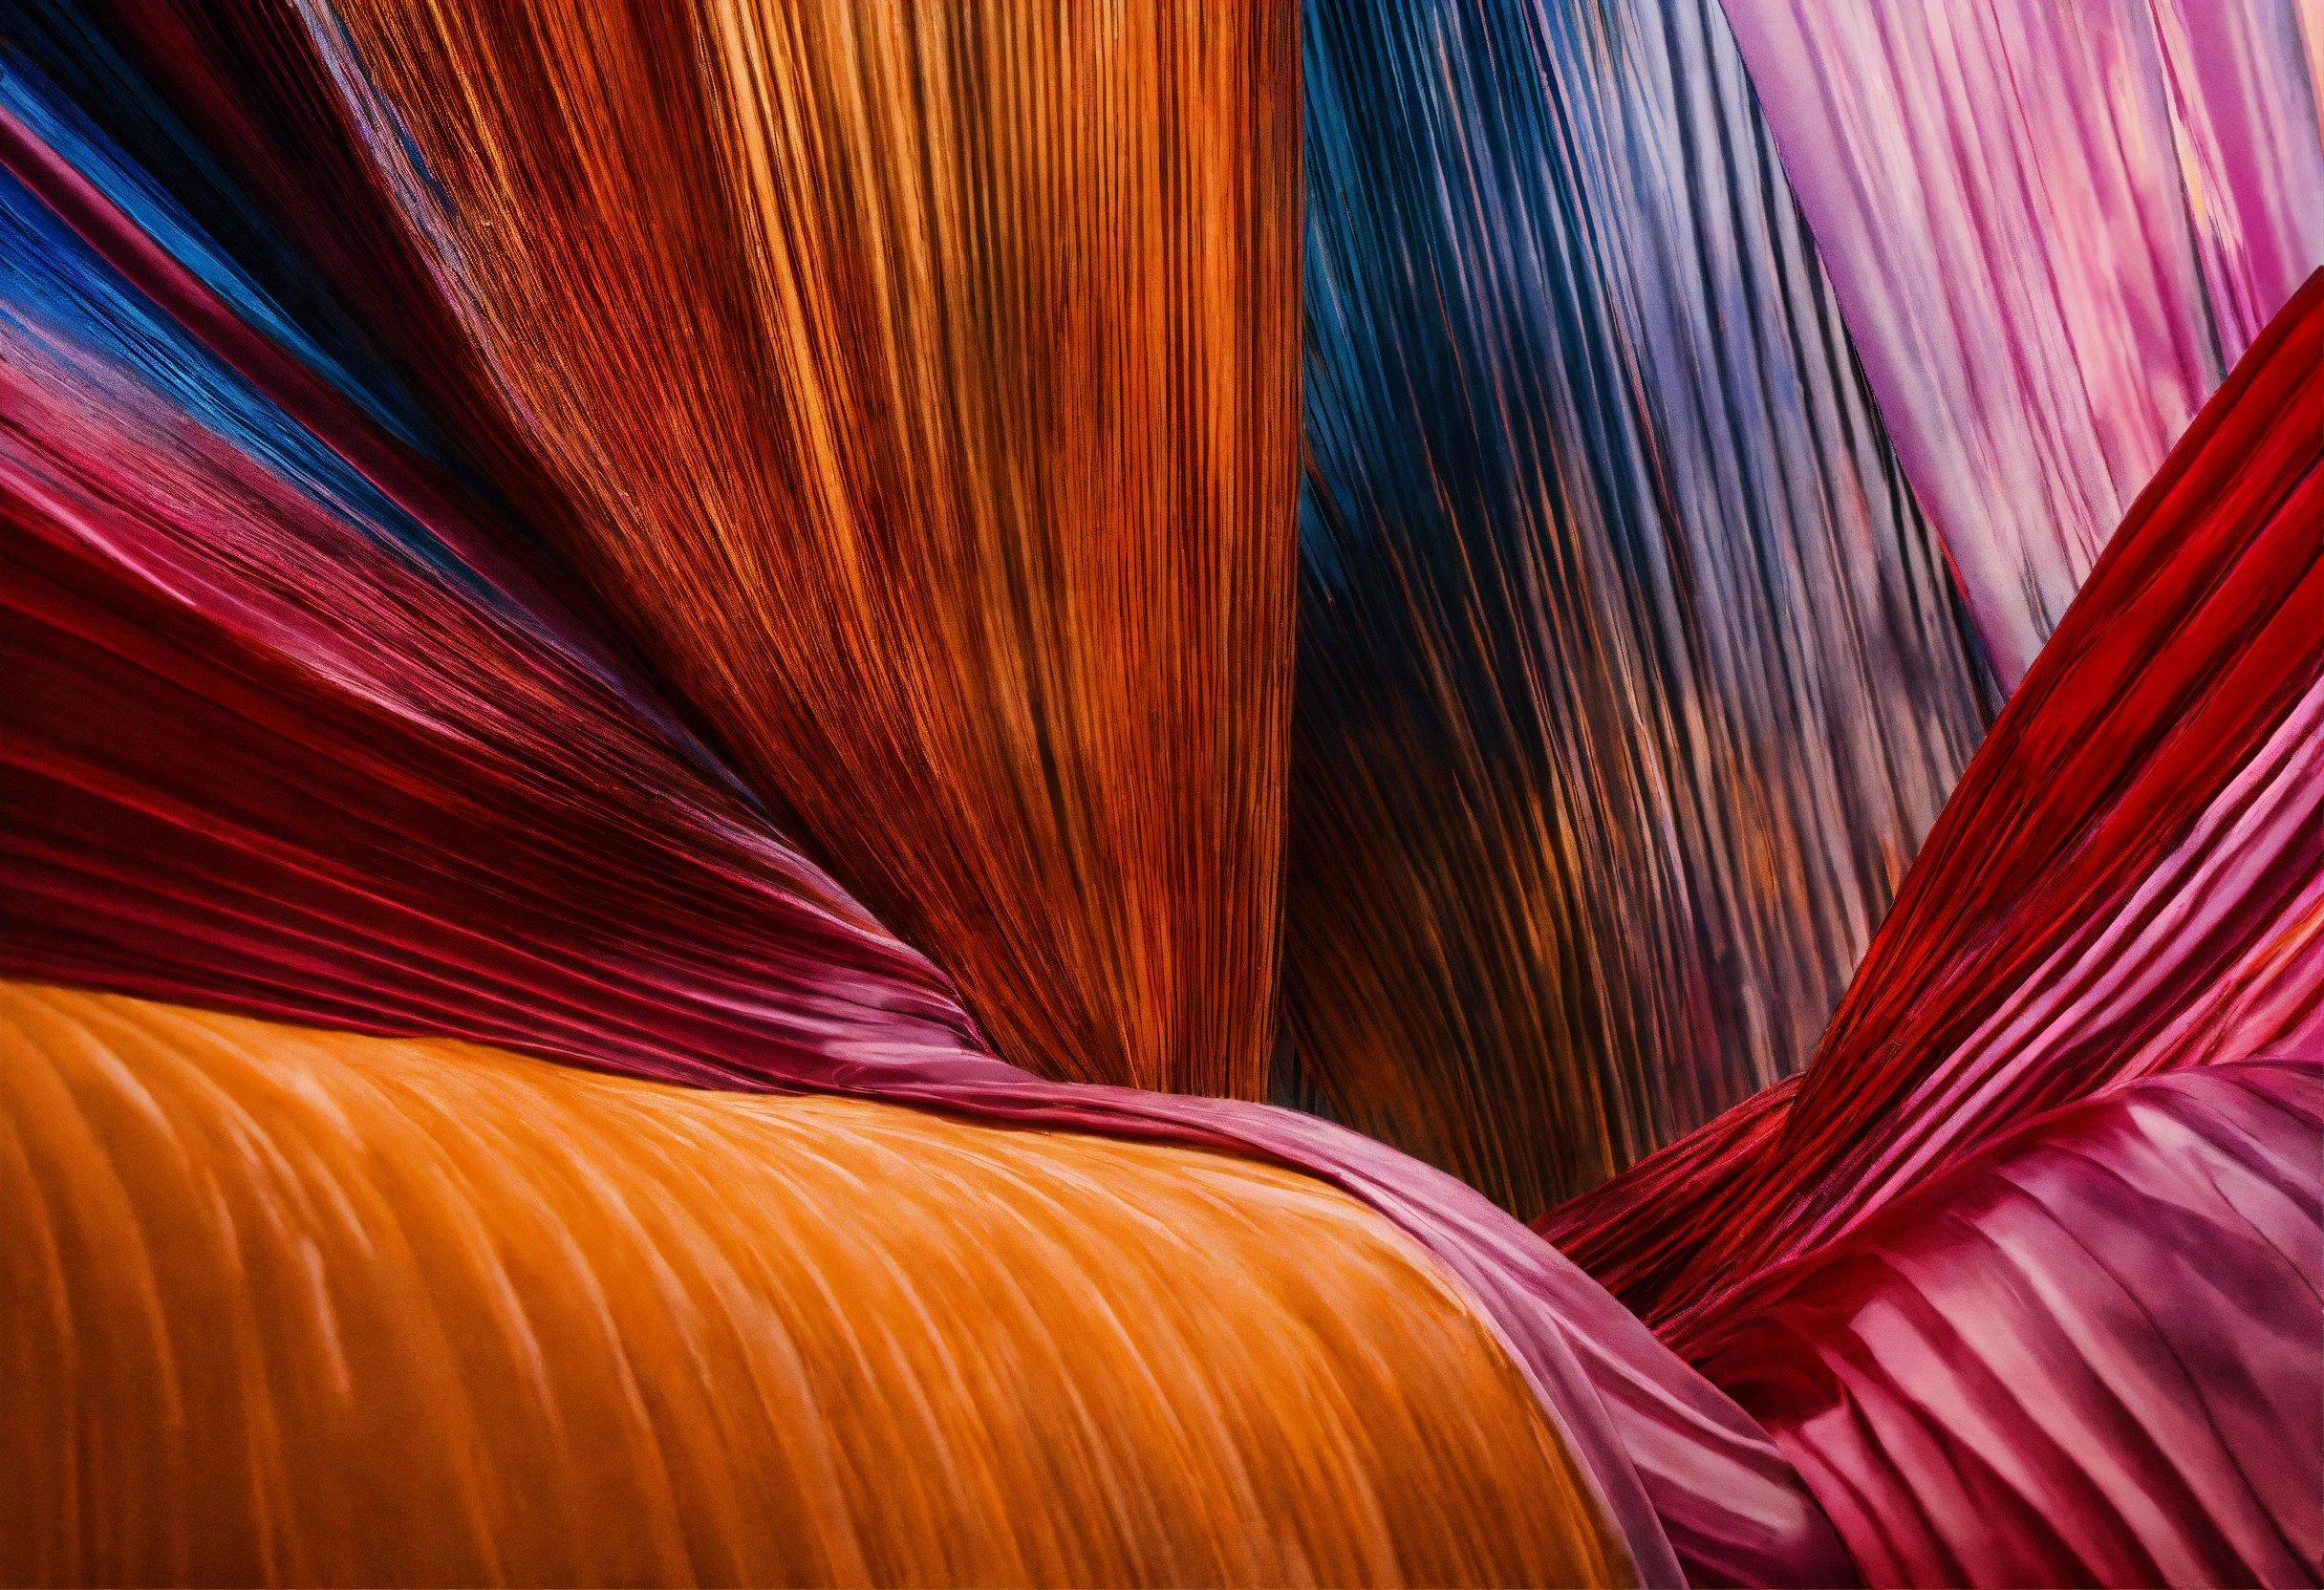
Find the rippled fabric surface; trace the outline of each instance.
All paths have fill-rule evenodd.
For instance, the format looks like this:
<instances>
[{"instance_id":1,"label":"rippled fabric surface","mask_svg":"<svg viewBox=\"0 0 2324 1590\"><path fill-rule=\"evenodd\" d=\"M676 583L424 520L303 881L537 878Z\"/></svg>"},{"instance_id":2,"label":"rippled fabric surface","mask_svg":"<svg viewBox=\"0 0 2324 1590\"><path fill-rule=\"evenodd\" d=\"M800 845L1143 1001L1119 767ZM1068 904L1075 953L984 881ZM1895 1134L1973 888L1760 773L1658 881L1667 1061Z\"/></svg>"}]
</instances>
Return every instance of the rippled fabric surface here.
<instances>
[{"instance_id":1,"label":"rippled fabric surface","mask_svg":"<svg viewBox=\"0 0 2324 1590\"><path fill-rule=\"evenodd\" d=\"M1219 1155L1053 1132L995 1131L877 1104L711 1093L603 1078L460 1043L367 1039L22 984L0 986L0 1356L11 1393L0 1432L0 1565L25 1582L1622 1583L1629 1570L1551 1424L1485 1322L1426 1256L1363 1206L1307 1177Z\"/></svg>"},{"instance_id":2,"label":"rippled fabric surface","mask_svg":"<svg viewBox=\"0 0 2324 1590\"><path fill-rule=\"evenodd\" d=\"M1808 1578L1839 1561L1837 1543L1765 1434L1576 1269L1472 1191L1373 1142L1303 1116L1217 1100L1047 1084L993 1057L936 973L791 849L780 829L616 661L587 648L554 597L494 552L517 529L432 490L423 464L337 406L308 367L256 341L235 301L188 284L179 256L14 122L12 216L36 240L8 257L39 282L9 323L26 412L43 423L9 434L11 662L10 805L32 817L0 845L10 887L0 951L12 974L397 1032L443 1032L636 1075L740 1088L807 1089L938 1106L989 1121L1048 1124L1228 1150L1321 1175L1384 1213L1474 1299L1575 1453L1628 1558L1658 1583L1677 1577L1679 1555ZM182 214L153 225L191 253L203 241ZM130 357L99 333L119 319L140 328ZM60 309L109 292L102 314Z\"/></svg>"},{"instance_id":3,"label":"rippled fabric surface","mask_svg":"<svg viewBox=\"0 0 2324 1590\"><path fill-rule=\"evenodd\" d=\"M1056 1077L1263 1096L1273 986L1293 569L1283 535L1296 462L1298 74L1290 13L1272 8L867 8L837 3L597 9L340 5L309 34L492 400L519 421L570 505L546 530L762 792L852 889L959 978L971 1007L1009 1055Z\"/></svg>"},{"instance_id":4,"label":"rippled fabric surface","mask_svg":"<svg viewBox=\"0 0 2324 1590\"><path fill-rule=\"evenodd\" d=\"M2265 333L2143 494L1948 804L1816 1060L1791 1085L1770 1090L1539 1222L1544 1234L1657 1323L1663 1337L1769 1426L1872 1583L2312 1583L2324 1557L2324 273Z\"/></svg>"},{"instance_id":5,"label":"rippled fabric surface","mask_svg":"<svg viewBox=\"0 0 2324 1590\"><path fill-rule=\"evenodd\" d=\"M763 1072L960 1044L971 1028L943 978L793 851L665 706L511 560L438 470L377 427L312 365L261 333L269 306L139 173L113 157L65 163L70 112L20 75L0 121L0 267L8 296L0 374L9 418L0 448L10 555L0 569L11 729L0 755L11 822L0 846L0 945L18 975L75 977L158 995L194 994L304 1018L446 1028L704 1082L730 1075L719 1049L746 1038Z\"/></svg>"},{"instance_id":6,"label":"rippled fabric surface","mask_svg":"<svg viewBox=\"0 0 2324 1590\"><path fill-rule=\"evenodd\" d=\"M1734 0L1727 7L1780 152L1914 488L1944 539L1997 672L2012 685L2026 671L2113 530L2205 398L2324 254L2324 17L2309 0L1999 0L1991 5Z\"/></svg>"},{"instance_id":7,"label":"rippled fabric surface","mask_svg":"<svg viewBox=\"0 0 2324 1590\"><path fill-rule=\"evenodd\" d=\"M1450 1168L1530 1215L1796 1068L1814 1044L1902 871L1986 722L1977 664L1933 547L1895 466L1715 5L1319 4L1308 7L1308 430L1314 460L1302 512L1302 597L1285 979L1290 1038L1306 1081L1340 1117Z\"/></svg>"}]
</instances>

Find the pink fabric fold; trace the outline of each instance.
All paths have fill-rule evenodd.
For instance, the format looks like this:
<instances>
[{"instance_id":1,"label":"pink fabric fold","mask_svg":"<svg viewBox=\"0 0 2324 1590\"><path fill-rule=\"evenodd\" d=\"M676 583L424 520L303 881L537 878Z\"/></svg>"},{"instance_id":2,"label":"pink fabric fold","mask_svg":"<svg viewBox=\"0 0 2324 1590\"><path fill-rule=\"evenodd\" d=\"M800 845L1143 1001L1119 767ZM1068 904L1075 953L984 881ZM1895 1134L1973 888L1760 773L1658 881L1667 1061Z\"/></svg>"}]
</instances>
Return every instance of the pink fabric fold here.
<instances>
[{"instance_id":1,"label":"pink fabric fold","mask_svg":"<svg viewBox=\"0 0 2324 1590\"><path fill-rule=\"evenodd\" d=\"M1696 1341L1698 1363L1769 1425L1837 1523L1869 1582L1890 1584L2313 1584L2324 1562L2324 1056L2224 1064L2134 1083L2034 1120L1811 1257L1758 1277Z\"/></svg>"},{"instance_id":2,"label":"pink fabric fold","mask_svg":"<svg viewBox=\"0 0 2324 1590\"><path fill-rule=\"evenodd\" d=\"M1727 0L1728 15L1906 474L1940 532L2003 683L2022 677L2121 517L2209 393L2324 255L2324 148L2311 63L2321 40L2313 9L2277 0L1999 0L1976 5L1911 0Z\"/></svg>"}]
</instances>

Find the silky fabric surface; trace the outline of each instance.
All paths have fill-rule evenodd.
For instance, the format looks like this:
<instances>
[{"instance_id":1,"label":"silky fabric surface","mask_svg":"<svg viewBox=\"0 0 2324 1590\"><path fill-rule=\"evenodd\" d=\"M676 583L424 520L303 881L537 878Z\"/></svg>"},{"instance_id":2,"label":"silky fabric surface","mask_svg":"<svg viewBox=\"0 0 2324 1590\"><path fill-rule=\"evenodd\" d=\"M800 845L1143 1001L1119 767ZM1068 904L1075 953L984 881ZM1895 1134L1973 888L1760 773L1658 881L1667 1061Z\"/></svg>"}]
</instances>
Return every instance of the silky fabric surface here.
<instances>
[{"instance_id":1,"label":"silky fabric surface","mask_svg":"<svg viewBox=\"0 0 2324 1590\"><path fill-rule=\"evenodd\" d=\"M419 452L370 422L347 371L271 333L275 306L136 171L13 73L14 104L0 104L0 517L10 553L0 571L9 693L0 783L10 818L0 835L0 956L15 975L105 981L155 996L197 994L308 1020L417 1024L567 1052L622 1050L657 1074L712 1082L738 1075L704 1050L746 1040L762 1071L807 1056L830 1064L962 1045L975 1030L944 978L792 848L665 701L506 554L504 530Z\"/></svg>"},{"instance_id":2,"label":"silky fabric surface","mask_svg":"<svg viewBox=\"0 0 2324 1590\"><path fill-rule=\"evenodd\" d=\"M1980 663L1935 546L1897 469L1721 14L1709 1L1392 6L1321 0L1306 9L1308 441L1283 981L1297 1099L1456 1172L1525 1217L1582 1190L1804 1064L1915 849L1990 718Z\"/></svg>"},{"instance_id":3,"label":"silky fabric surface","mask_svg":"<svg viewBox=\"0 0 2324 1590\"><path fill-rule=\"evenodd\" d=\"M558 494L537 527L806 848L955 979L1005 1056L1048 1076L1262 1098L1269 1085L1288 701L1297 445L1299 75L1291 13L1278 9L675 5L598 11L356 3L305 11L312 80L284 89L334 95L482 392Z\"/></svg>"},{"instance_id":4,"label":"silky fabric surface","mask_svg":"<svg viewBox=\"0 0 2324 1590\"><path fill-rule=\"evenodd\" d=\"M267 306L148 185L84 150L101 187L22 122L3 119L13 221L38 245L9 255L29 276L12 290L28 414L62 411L5 441L11 557L0 565L19 729L5 743L9 805L35 818L0 838L9 889L0 949L13 974L384 1032L454 1034L623 1073L733 1088L829 1092L927 1104L1001 1123L1036 1123L1228 1150L1310 1171L1367 1201L1434 1256L1495 1322L1644 1576L1821 1579L1846 1573L1838 1542L1766 1434L1586 1277L1466 1186L1314 1118L1234 1102L1046 1083L994 1057L937 974L802 856L682 718L513 560L518 534L489 504L468 503L351 411L338 386L253 329Z\"/></svg>"},{"instance_id":5,"label":"silky fabric surface","mask_svg":"<svg viewBox=\"0 0 2324 1590\"><path fill-rule=\"evenodd\" d=\"M1813 1062L1785 1100L1754 1105L1557 1212L1542 1227L1586 1257L1685 1354L1756 1272L1831 1242L1887 1203L2035 1114L2139 1076L2259 1054L2309 1052L2324 1036L2324 272L2318 272L2253 345L2133 509L1947 806Z\"/></svg>"},{"instance_id":6,"label":"silky fabric surface","mask_svg":"<svg viewBox=\"0 0 2324 1590\"><path fill-rule=\"evenodd\" d=\"M1306 1177L1216 1154L971 1126L875 1104L709 1093L588 1074L466 1044L322 1033L118 998L0 985L0 1343L11 1406L0 1428L0 1564L23 1582L1623 1583L1628 1569L1516 1365L1435 1264L1369 1211Z\"/></svg>"},{"instance_id":7,"label":"silky fabric surface","mask_svg":"<svg viewBox=\"0 0 2324 1590\"><path fill-rule=\"evenodd\" d=\"M915 1245L754 1298L856 1375L866 1337L993 1330L909 1361L875 1400L921 1430L730 1403L763 1341L626 1313L540 1371L571 1370L574 1407L644 1408L649 1442L486 1419L507 1464L449 1424L408 1432L429 1541L411 1578L1608 1578L1832 1583L1854 1577L2295 1579L2315 1535L2296 1430L2253 1412L2254 1383L2296 1415L2298 1113L2140 1080L2252 1054L2307 1052L2324 1008L2316 287L2271 328L2147 486L1905 875L1895 908L1809 1067L1559 1214L1550 1227L1660 1327L1463 1183L1323 1121L1245 1102L1269 1085L1458 1167L1522 1209L1659 1142L1799 1062L1982 721L1976 648L1955 612L1766 136L1709 6L1307 14L1311 480L1297 548L1304 583L1285 858L1299 182L1290 16L1191 10L632 8L582 29L562 11L186 2L10 15L0 52L0 964L9 974L411 1039L250 1027L243 1019L29 990L21 1035L57 1002L169 1031L116 1063L75 1042L28 1048L11 1074L44 1102L75 1077L119 1155L41 1108L38 1175L132 1163L167 1230L350 1140L368 1178L438 1168L473 1139L334 1100L377 1063L498 1126L478 1175L385 1196L470 1255L585 1183L632 1221L584 1288L671 1293L737 1220L725 1272L797 1256L752 1225L777 1193L729 1207L734 1186L814 1195L777 1229ZM111 1256L161 1253L192 1303L194 1361L248 1340L197 1322L265 1300L269 1321L384 1285L423 1340L437 1315L370 1249L285 1237L280 1202L226 1202L232 1248L40 1234L119 1206L101 1175L11 1224L29 1263L71 1259L100 1300L26 1333L161 1362ZM1559 1462L1510 1481L1508 1407L1431 1380L1425 1413L1469 1433L1364 1455L1288 1420L1359 1359L1373 1379L1340 1398L1392 1413L1407 1302L1348 1278L1278 1275L1291 1246L1202 1211L1320 1198L1453 1311ZM267 1428L311 1431L340 1404L202 1368L203 1410L249 1459L168 1519L118 1483L47 1557L159 1529L150 1559L181 1565L196 1529L231 1535L219 1577L292 1579L388 1533L357 1501L258 1511L276 1483L369 1479L360 1458L268 1469ZM1282 1312L1105 1364L1113 1390L1039 1396L1022 1444L982 1411L1040 1344L1029 1257L977 1247L1030 1187L1083 1243L1071 1343L1139 1341L1182 1268L1186 1298L1309 1284L1351 1309L1314 1358ZM794 1495L795 1433L890 1445L799 1510L733 1502L744 1471ZM713 1182L599 1129L639 1100L746 1163ZM653 1517L650 1564L581 1562L532 1506ZM2074 1436L2062 1450L1980 1405L1978 1376L2022 1352ZM1882 1322L1940 1297L2011 1321L1955 1352ZM1083 1147L915 1202L914 1176L1032 1143ZM2047 1222L1989 1219L1994 1152L2037 1169ZM2224 1256L2199 1300L2152 1247L2176 1229ZM1287 935L1291 1044L1270 1039L1276 934ZM1420 1513L1348 1477L1412 1462ZM911 1287L981 1274L963 1321ZM1861 1402L1829 1417L1835 1365L1866 1365ZM381 1373L433 1374L397 1331Z\"/></svg>"}]
</instances>

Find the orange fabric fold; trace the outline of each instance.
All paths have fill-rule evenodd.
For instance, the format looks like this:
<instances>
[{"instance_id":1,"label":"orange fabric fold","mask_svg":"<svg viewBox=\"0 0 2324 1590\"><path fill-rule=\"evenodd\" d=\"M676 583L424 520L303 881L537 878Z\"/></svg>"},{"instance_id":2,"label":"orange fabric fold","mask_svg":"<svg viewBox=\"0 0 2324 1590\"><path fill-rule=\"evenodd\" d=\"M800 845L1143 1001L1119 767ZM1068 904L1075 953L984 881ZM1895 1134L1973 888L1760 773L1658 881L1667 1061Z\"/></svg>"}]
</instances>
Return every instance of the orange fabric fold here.
<instances>
[{"instance_id":1,"label":"orange fabric fold","mask_svg":"<svg viewBox=\"0 0 2324 1590\"><path fill-rule=\"evenodd\" d=\"M0 1562L37 1582L1612 1582L1627 1572L1539 1406L1489 1327L1424 1254L1352 1198L1294 1173L1203 1151L985 1127L860 1101L712 1094L572 1070L464 1043L324 1033L109 996L0 984L0 1378L11 1399L0 1437Z\"/></svg>"}]
</instances>

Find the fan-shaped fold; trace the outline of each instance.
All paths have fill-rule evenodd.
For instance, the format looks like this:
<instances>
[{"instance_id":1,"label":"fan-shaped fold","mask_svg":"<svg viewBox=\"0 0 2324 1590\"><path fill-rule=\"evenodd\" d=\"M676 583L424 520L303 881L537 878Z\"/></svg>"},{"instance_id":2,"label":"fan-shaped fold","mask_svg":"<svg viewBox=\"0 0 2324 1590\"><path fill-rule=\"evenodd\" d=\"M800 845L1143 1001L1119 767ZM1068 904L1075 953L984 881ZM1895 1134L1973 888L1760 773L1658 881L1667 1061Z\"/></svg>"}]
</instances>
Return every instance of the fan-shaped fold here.
<instances>
[{"instance_id":1,"label":"fan-shaped fold","mask_svg":"<svg viewBox=\"0 0 2324 1590\"><path fill-rule=\"evenodd\" d=\"M1291 13L1280 7L699 5L441 9L355 0L308 12L309 79L268 88L334 97L424 277L407 286L450 322L470 388L551 491L537 525L805 848L952 974L1002 1053L1050 1076L1263 1097L1270 1064L1289 680L1297 420L1299 75Z\"/></svg>"},{"instance_id":2,"label":"fan-shaped fold","mask_svg":"<svg viewBox=\"0 0 2324 1590\"><path fill-rule=\"evenodd\" d=\"M1568 1447L1593 1503L1644 1578L1674 1579L1679 1556L1732 1573L1813 1580L1846 1572L1835 1539L1765 1434L1581 1273L1474 1192L1380 1146L1312 1119L1229 1101L1045 1083L992 1057L936 973L796 851L679 715L514 559L522 530L369 424L330 377L257 329L250 279L204 276L18 118L0 118L7 338L10 426L0 433L11 731L0 752L12 823L0 840L0 958L11 974L384 1032L449 1034L634 1076L915 1104L985 1120L1214 1149L1306 1171L1358 1196L1405 1233L1474 1303Z\"/></svg>"}]
</instances>

